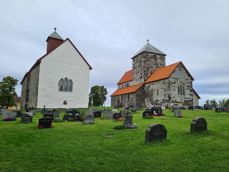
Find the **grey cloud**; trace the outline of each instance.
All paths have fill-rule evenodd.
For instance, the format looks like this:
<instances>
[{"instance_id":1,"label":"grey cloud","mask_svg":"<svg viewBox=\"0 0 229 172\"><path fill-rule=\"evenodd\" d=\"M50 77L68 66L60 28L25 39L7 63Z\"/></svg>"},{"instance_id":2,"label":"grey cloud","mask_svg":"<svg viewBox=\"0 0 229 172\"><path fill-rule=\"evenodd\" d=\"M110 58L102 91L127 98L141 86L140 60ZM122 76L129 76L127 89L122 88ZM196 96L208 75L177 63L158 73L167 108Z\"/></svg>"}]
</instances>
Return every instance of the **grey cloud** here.
<instances>
[{"instance_id":1,"label":"grey cloud","mask_svg":"<svg viewBox=\"0 0 229 172\"><path fill-rule=\"evenodd\" d=\"M90 85L105 85L109 91L109 96L116 88L116 84L125 71L131 68L131 58L146 42L148 38L152 44L167 54L167 65L181 60L195 78L194 86L202 98L202 102L210 96L221 97L228 94L228 90L229 78L227 77L229 60L229 37L228 33L229 27L229 22L227 19L229 15L229 2L226 0L204 0L200 1L196 0L191 1L177 0L170 1L166 0L157 1L155 0L128 0L124 1L118 0L114 1L110 0L74 0L58 1L54 0L46 1L31 0L14 1L2 0L0 3L0 38L1 42L0 47L0 77L7 75L12 75L21 80L25 72L27 72L36 60L45 53L47 36L52 32L53 27L57 27L58 33L65 38L69 37L90 63L93 68L90 75ZM17 91L20 96L20 86L17 86ZM109 104L110 99L108 98L107 104Z\"/></svg>"}]
</instances>

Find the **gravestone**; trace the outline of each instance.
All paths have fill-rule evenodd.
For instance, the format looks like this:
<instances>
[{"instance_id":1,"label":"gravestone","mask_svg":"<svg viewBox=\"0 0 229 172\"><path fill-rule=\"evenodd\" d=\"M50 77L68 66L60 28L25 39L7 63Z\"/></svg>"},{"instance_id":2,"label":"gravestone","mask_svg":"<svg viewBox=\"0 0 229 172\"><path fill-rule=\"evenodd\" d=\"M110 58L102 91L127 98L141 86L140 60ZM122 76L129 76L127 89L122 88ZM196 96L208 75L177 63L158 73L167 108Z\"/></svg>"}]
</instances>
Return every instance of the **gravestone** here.
<instances>
[{"instance_id":1,"label":"gravestone","mask_svg":"<svg viewBox=\"0 0 229 172\"><path fill-rule=\"evenodd\" d=\"M60 112L56 111L53 111L53 120L54 122L58 122L62 121L60 117Z\"/></svg>"},{"instance_id":2,"label":"gravestone","mask_svg":"<svg viewBox=\"0 0 229 172\"><path fill-rule=\"evenodd\" d=\"M51 128L52 126L52 119L50 118L43 118L39 119L39 122L38 127L39 129L46 128Z\"/></svg>"},{"instance_id":3,"label":"gravestone","mask_svg":"<svg viewBox=\"0 0 229 172\"><path fill-rule=\"evenodd\" d=\"M29 116L33 116L35 114L32 112L26 112L23 114L28 114Z\"/></svg>"},{"instance_id":4,"label":"gravestone","mask_svg":"<svg viewBox=\"0 0 229 172\"><path fill-rule=\"evenodd\" d=\"M16 120L17 112L12 112L5 109L1 109L2 119L4 121L15 121Z\"/></svg>"},{"instance_id":5,"label":"gravestone","mask_svg":"<svg viewBox=\"0 0 229 172\"><path fill-rule=\"evenodd\" d=\"M82 120L80 116L80 112L77 110L71 109L69 109L65 112L68 114L64 115L63 120L66 121L82 121Z\"/></svg>"},{"instance_id":6,"label":"gravestone","mask_svg":"<svg viewBox=\"0 0 229 172\"><path fill-rule=\"evenodd\" d=\"M27 114L22 114L21 117L21 123L31 123L32 121L32 119L33 117Z\"/></svg>"},{"instance_id":7,"label":"gravestone","mask_svg":"<svg viewBox=\"0 0 229 172\"><path fill-rule=\"evenodd\" d=\"M215 108L215 112L220 113L221 112L221 108Z\"/></svg>"},{"instance_id":8,"label":"gravestone","mask_svg":"<svg viewBox=\"0 0 229 172\"><path fill-rule=\"evenodd\" d=\"M174 112L174 116L178 118L181 118L182 116L182 112L180 108L178 107L174 107L173 112Z\"/></svg>"},{"instance_id":9,"label":"gravestone","mask_svg":"<svg viewBox=\"0 0 229 172\"><path fill-rule=\"evenodd\" d=\"M153 117L153 113L148 109L147 109L142 113L143 117L143 118L148 119L154 118Z\"/></svg>"},{"instance_id":10,"label":"gravestone","mask_svg":"<svg viewBox=\"0 0 229 172\"><path fill-rule=\"evenodd\" d=\"M106 119L112 119L113 117L113 112L110 110L103 110L102 113L103 118Z\"/></svg>"},{"instance_id":11,"label":"gravestone","mask_svg":"<svg viewBox=\"0 0 229 172\"><path fill-rule=\"evenodd\" d=\"M151 114L152 112L154 116L162 116L163 115L162 110L162 108L160 107L152 107L150 111L151 111Z\"/></svg>"},{"instance_id":12,"label":"gravestone","mask_svg":"<svg viewBox=\"0 0 229 172\"><path fill-rule=\"evenodd\" d=\"M129 129L137 128L136 124L133 124L133 122L132 115L128 109L125 110L125 111L123 124L124 128Z\"/></svg>"},{"instance_id":13,"label":"gravestone","mask_svg":"<svg viewBox=\"0 0 229 172\"><path fill-rule=\"evenodd\" d=\"M119 113L117 112L113 114L113 118L114 120L118 120L122 118L120 117L122 117L120 111Z\"/></svg>"},{"instance_id":14,"label":"gravestone","mask_svg":"<svg viewBox=\"0 0 229 172\"><path fill-rule=\"evenodd\" d=\"M160 124L152 124L152 126L151 124L147 130L146 128L145 135L145 142L152 142L158 140L162 140L166 139L167 135L167 131L164 125Z\"/></svg>"},{"instance_id":15,"label":"gravestone","mask_svg":"<svg viewBox=\"0 0 229 172\"><path fill-rule=\"evenodd\" d=\"M52 121L53 119L54 112L52 111L45 111L43 115L43 118L50 118Z\"/></svg>"},{"instance_id":16,"label":"gravestone","mask_svg":"<svg viewBox=\"0 0 229 172\"><path fill-rule=\"evenodd\" d=\"M205 131L207 130L207 123L205 119L206 118L200 117L196 117L198 118L193 119L190 125L190 129L191 133Z\"/></svg>"},{"instance_id":17,"label":"gravestone","mask_svg":"<svg viewBox=\"0 0 229 172\"><path fill-rule=\"evenodd\" d=\"M98 110L94 111L93 110L93 114L95 118L101 118L102 112Z\"/></svg>"},{"instance_id":18,"label":"gravestone","mask_svg":"<svg viewBox=\"0 0 229 172\"><path fill-rule=\"evenodd\" d=\"M85 116L83 119L82 123L85 124L94 124L95 120L94 115L90 115L92 114Z\"/></svg>"}]
</instances>

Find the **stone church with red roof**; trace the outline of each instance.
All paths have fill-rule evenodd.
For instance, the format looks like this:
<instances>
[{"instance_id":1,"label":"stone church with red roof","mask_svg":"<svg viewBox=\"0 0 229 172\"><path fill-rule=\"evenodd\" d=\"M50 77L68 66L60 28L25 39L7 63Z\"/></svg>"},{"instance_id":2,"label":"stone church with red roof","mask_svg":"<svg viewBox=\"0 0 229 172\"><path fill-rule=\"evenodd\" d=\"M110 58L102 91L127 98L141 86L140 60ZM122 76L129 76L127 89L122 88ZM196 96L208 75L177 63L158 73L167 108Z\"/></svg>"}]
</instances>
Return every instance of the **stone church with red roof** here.
<instances>
[{"instance_id":1,"label":"stone church with red roof","mask_svg":"<svg viewBox=\"0 0 229 172\"><path fill-rule=\"evenodd\" d=\"M136 107L143 107L160 106L164 107L179 106L183 106L185 107L198 105L198 101L200 97L194 89L193 84L194 78L187 69L182 62L178 62L166 66L165 62L166 58L166 54L161 51L153 46L147 41L147 44L135 54L132 58L132 69L125 72L121 78L118 83L118 88L111 96L111 105L115 107L129 106Z\"/></svg>"}]
</instances>

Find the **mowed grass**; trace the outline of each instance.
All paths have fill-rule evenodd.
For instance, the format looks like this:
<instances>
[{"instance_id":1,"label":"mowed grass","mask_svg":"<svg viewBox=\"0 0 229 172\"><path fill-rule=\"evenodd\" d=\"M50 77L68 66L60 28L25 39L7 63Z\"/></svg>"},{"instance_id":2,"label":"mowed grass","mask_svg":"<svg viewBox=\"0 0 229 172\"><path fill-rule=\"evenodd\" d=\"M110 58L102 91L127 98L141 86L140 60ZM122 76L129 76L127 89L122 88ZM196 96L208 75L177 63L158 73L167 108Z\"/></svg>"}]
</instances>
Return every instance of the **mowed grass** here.
<instances>
[{"instance_id":1,"label":"mowed grass","mask_svg":"<svg viewBox=\"0 0 229 172\"><path fill-rule=\"evenodd\" d=\"M123 123L110 120L100 119L96 119L95 125L83 125L79 122L65 122L53 123L53 128L49 129L37 129L38 120L42 114L35 114L32 124L21 124L19 117L16 121L10 122L0 121L0 171L37 171L42 172L53 171L99 171L103 172L116 171L158 171L162 172L166 171L183 172L205 171L209 172L213 171L220 172L222 171L229 172L229 113L216 113L212 111L193 111L183 110L184 118L175 118L170 110L165 110L165 116L152 119L142 119L142 110L134 114L134 123L138 125L138 129L113 130L113 127ZM165 124L168 134L167 140L149 144L144 143L145 130L149 125L157 123ZM198 116L205 117L208 123L208 131L197 134L190 134L190 124L193 118Z\"/></svg>"}]
</instances>

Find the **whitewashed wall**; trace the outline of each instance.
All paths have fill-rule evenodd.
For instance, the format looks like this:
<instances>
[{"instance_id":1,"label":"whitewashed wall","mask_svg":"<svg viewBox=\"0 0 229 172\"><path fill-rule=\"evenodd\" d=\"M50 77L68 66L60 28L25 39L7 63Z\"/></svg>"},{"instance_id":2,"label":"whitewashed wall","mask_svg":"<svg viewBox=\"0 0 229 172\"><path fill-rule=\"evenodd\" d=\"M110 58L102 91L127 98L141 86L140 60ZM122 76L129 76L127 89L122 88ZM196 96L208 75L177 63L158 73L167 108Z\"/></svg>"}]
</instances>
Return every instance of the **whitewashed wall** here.
<instances>
[{"instance_id":1,"label":"whitewashed wall","mask_svg":"<svg viewBox=\"0 0 229 172\"><path fill-rule=\"evenodd\" d=\"M68 40L67 40L43 59L42 60L40 66L40 71L37 108L43 108L45 104L47 108L69 108L88 107L89 81L89 67ZM73 81L73 92L64 92L58 91L58 83L60 79L66 77ZM63 105L64 100L67 100L67 105Z\"/></svg>"}]
</instances>

